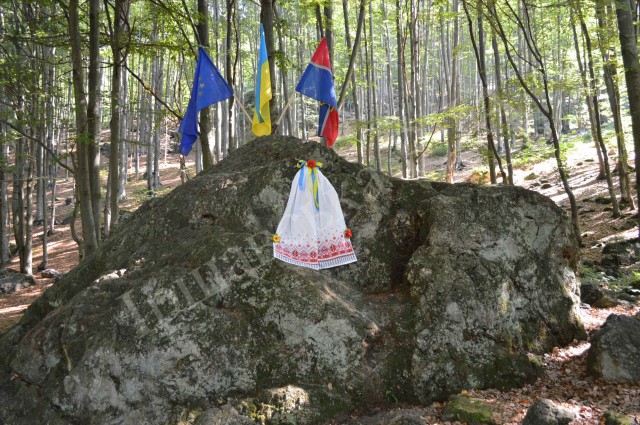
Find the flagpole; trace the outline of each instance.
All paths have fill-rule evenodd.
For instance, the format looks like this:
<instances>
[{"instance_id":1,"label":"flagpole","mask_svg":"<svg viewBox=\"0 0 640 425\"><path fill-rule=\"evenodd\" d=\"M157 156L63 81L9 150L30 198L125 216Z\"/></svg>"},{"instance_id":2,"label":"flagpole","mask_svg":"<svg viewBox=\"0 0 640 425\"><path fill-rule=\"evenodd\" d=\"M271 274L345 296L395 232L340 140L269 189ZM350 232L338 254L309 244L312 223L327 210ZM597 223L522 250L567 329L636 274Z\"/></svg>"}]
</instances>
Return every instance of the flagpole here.
<instances>
[{"instance_id":1,"label":"flagpole","mask_svg":"<svg viewBox=\"0 0 640 425\"><path fill-rule=\"evenodd\" d=\"M277 128L282 120L288 108L289 108L295 94L295 89L292 94L289 97L289 99L287 103L283 109L281 113L276 122L275 127Z\"/></svg>"},{"instance_id":2,"label":"flagpole","mask_svg":"<svg viewBox=\"0 0 640 425\"><path fill-rule=\"evenodd\" d=\"M234 91L234 96L235 102L239 105L247 119L250 125L252 123L252 119L242 103L236 95L235 97L235 88Z\"/></svg>"}]
</instances>

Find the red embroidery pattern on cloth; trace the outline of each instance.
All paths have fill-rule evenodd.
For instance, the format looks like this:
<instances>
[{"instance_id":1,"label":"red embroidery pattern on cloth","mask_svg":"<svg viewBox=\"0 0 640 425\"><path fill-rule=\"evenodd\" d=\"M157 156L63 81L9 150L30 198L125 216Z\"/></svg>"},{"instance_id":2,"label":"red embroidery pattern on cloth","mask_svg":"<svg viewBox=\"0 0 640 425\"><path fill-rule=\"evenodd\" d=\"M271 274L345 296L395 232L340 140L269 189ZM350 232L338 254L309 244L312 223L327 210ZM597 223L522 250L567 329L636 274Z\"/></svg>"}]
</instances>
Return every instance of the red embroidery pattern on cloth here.
<instances>
[{"instance_id":1,"label":"red embroidery pattern on cloth","mask_svg":"<svg viewBox=\"0 0 640 425\"><path fill-rule=\"evenodd\" d=\"M342 238L335 237L330 240L326 239L324 241L318 240L316 244L294 244L283 241L274 246L276 253L296 261L312 264L316 264L320 261L324 260L328 260L346 255L353 254L354 252L351 242Z\"/></svg>"}]
</instances>

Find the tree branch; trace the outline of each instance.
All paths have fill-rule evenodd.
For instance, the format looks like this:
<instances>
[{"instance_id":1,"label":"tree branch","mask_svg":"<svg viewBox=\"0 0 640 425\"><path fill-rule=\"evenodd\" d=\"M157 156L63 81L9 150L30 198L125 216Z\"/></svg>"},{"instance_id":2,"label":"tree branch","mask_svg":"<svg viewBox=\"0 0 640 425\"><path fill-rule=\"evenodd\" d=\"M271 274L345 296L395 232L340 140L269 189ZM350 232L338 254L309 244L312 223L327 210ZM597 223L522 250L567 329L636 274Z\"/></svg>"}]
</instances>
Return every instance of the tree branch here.
<instances>
[{"instance_id":1,"label":"tree branch","mask_svg":"<svg viewBox=\"0 0 640 425\"><path fill-rule=\"evenodd\" d=\"M0 121L11 128L22 136L38 144L49 153L54 160L56 162L62 167L68 171L73 175L75 175L74 170L70 168L60 160L56 153L38 139L25 133L25 132L15 125L5 119L0 119Z\"/></svg>"},{"instance_id":2,"label":"tree branch","mask_svg":"<svg viewBox=\"0 0 640 425\"><path fill-rule=\"evenodd\" d=\"M136 74L130 69L126 63L122 64L126 70L142 85L144 89L148 92L173 115L180 120L184 117L171 108L166 102L156 95L156 93Z\"/></svg>"}]
</instances>

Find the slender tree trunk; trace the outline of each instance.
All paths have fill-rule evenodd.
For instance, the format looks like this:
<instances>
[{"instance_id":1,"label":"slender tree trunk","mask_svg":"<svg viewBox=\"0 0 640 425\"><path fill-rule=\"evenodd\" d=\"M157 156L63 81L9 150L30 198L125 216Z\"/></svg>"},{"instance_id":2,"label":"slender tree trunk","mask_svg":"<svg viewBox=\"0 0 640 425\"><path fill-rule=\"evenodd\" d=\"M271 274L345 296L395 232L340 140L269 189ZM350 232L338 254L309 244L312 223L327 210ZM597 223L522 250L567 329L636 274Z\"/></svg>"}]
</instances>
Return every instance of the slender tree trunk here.
<instances>
[{"instance_id":1,"label":"slender tree trunk","mask_svg":"<svg viewBox=\"0 0 640 425\"><path fill-rule=\"evenodd\" d=\"M9 241L9 233L8 218L9 214L8 205L8 187L5 175L5 169L4 165L0 165L0 170L0 267L3 267L10 260ZM8 146L4 143L6 132L5 126L1 124L2 132L0 136L0 164L7 164L8 164Z\"/></svg>"},{"instance_id":2,"label":"slender tree trunk","mask_svg":"<svg viewBox=\"0 0 640 425\"><path fill-rule=\"evenodd\" d=\"M408 21L410 67L409 72L410 76L407 79L406 67L406 63L404 68L405 70L404 78L406 91L405 96L405 100L408 123L408 147L409 167L410 177L415 179L418 175L417 158L417 136L416 121L417 117L416 94L413 90L416 86L416 78L415 71L417 64L417 12L418 8L416 0L410 0L410 15Z\"/></svg>"},{"instance_id":3,"label":"slender tree trunk","mask_svg":"<svg viewBox=\"0 0 640 425\"><path fill-rule=\"evenodd\" d=\"M458 59L454 53L458 47L459 41L458 19L454 17L453 30L453 41L451 59L451 73L449 95L449 110L457 105L458 92L459 88L458 79ZM457 146L457 123L454 117L449 117L449 126L447 130L448 154L446 182L452 183L458 155ZM458 14L458 0L453 0L453 13Z\"/></svg>"},{"instance_id":4,"label":"slender tree trunk","mask_svg":"<svg viewBox=\"0 0 640 425\"><path fill-rule=\"evenodd\" d=\"M155 194L154 181L154 156L155 152L154 145L154 135L155 137L154 125L155 117L157 113L156 103L150 94L145 94L146 102L148 102L149 109L147 114L147 120L145 123L145 137L146 159L147 189L149 195L154 196ZM155 85L157 73L157 66L158 62L155 56L151 61L151 77L150 77L155 90ZM154 33L157 42L157 26L154 24ZM202 155L205 155L203 151Z\"/></svg>"},{"instance_id":5,"label":"slender tree trunk","mask_svg":"<svg viewBox=\"0 0 640 425\"><path fill-rule=\"evenodd\" d=\"M595 122L596 121L594 113L593 98L590 94L590 90L587 78L587 73L586 68L581 59L581 51L578 40L577 31L575 26L572 22L572 31L578 66L580 73L589 119L590 127L592 138L595 144L599 167L599 173L596 179L601 180L605 178L604 162L600 148L599 148L597 132ZM573 20L573 9L570 9L572 16Z\"/></svg>"},{"instance_id":6,"label":"slender tree trunk","mask_svg":"<svg viewBox=\"0 0 640 425\"><path fill-rule=\"evenodd\" d=\"M282 27L281 29L282 23L278 11L277 5L274 9L274 17L278 23L277 27L278 43L280 53L286 57L284 37ZM285 105L289 105L289 95L288 76L287 67L282 67L280 72L281 76L283 99ZM291 119L290 109L287 109L284 113L283 119L285 123L284 129L286 130L286 134L291 135L293 134L293 127ZM331 50L330 56L333 61L333 53Z\"/></svg>"},{"instance_id":7,"label":"slender tree trunk","mask_svg":"<svg viewBox=\"0 0 640 425\"><path fill-rule=\"evenodd\" d=\"M25 231L24 238L23 256L21 256L21 273L32 275L33 271L33 202L34 183L33 179L34 175L34 166L33 161L30 159L26 161L27 166L25 178L26 179L25 204L24 227ZM33 142L29 142L30 146L30 153L35 152L35 147Z\"/></svg>"},{"instance_id":8,"label":"slender tree trunk","mask_svg":"<svg viewBox=\"0 0 640 425\"><path fill-rule=\"evenodd\" d=\"M513 168L511 154L511 144L509 134L514 134L510 131L503 103L503 97L501 75L501 63L497 37L492 36L492 46L494 54L494 59L496 82L496 88L498 92L500 119L503 141L504 139L505 156L507 168L507 172L508 184L512 185L514 184L513 177Z\"/></svg>"},{"instance_id":9,"label":"slender tree trunk","mask_svg":"<svg viewBox=\"0 0 640 425\"><path fill-rule=\"evenodd\" d=\"M87 104L85 93L81 38L79 26L78 0L70 0L68 17L71 46L72 70L75 103L76 135L77 133L76 152L77 163L75 176L77 187L77 198L80 203L83 233L81 253L88 256L97 248L98 240L94 231L95 225L91 196L91 170L89 146L92 142L89 131L87 113Z\"/></svg>"},{"instance_id":10,"label":"slender tree trunk","mask_svg":"<svg viewBox=\"0 0 640 425\"><path fill-rule=\"evenodd\" d=\"M235 58L232 56L233 46L232 44L234 31L234 26L236 10L236 4L235 0L227 0L227 27L225 55L225 72L227 80L231 85L235 85L235 61L237 61L237 51ZM235 139L235 128L234 97L231 97L228 101L227 123L226 121L225 126L227 130L226 138L228 143L228 149L233 150L237 143Z\"/></svg>"},{"instance_id":11,"label":"slender tree trunk","mask_svg":"<svg viewBox=\"0 0 640 425\"><path fill-rule=\"evenodd\" d=\"M274 17L273 9L275 6L276 0L260 0L261 9L260 14L260 21L263 25L264 29L265 41L268 59L272 92L272 97L270 101L270 106L271 120L272 126L276 122L278 115L277 106L275 61L274 36L273 37Z\"/></svg>"},{"instance_id":12,"label":"slender tree trunk","mask_svg":"<svg viewBox=\"0 0 640 425\"><path fill-rule=\"evenodd\" d=\"M109 189L110 200L108 208L109 214L105 217L105 234L114 230L117 225L119 214L118 207L120 178L119 174L120 152L121 116L122 114L120 102L121 98L122 68L122 63L123 59L121 53L122 33L125 16L125 0L115 0L113 18L113 35L111 41L111 46L113 57L113 63L111 85L111 109L110 132L109 181ZM105 0L105 8L109 7ZM105 200L105 211L107 208L107 204ZM106 221L109 217L109 222Z\"/></svg>"},{"instance_id":13,"label":"slender tree trunk","mask_svg":"<svg viewBox=\"0 0 640 425\"><path fill-rule=\"evenodd\" d=\"M154 149L153 162L152 184L154 193L161 186L160 179L160 163L163 120L164 116L162 112L162 105L157 99L163 97L164 60L164 56L156 57L156 66L154 80L155 92L157 96L154 101L155 103L155 115L153 120L154 124L153 149ZM213 161L212 151L209 152L211 160Z\"/></svg>"},{"instance_id":14,"label":"slender tree trunk","mask_svg":"<svg viewBox=\"0 0 640 425\"><path fill-rule=\"evenodd\" d=\"M409 177L407 159L407 125L405 105L405 93L406 95L404 76L404 65L405 61L404 54L403 29L401 24L402 20L402 11L399 0L396 0L396 41L398 61L397 71L398 89L398 116L400 123L401 155L402 177L405 178Z\"/></svg>"},{"instance_id":15,"label":"slender tree trunk","mask_svg":"<svg viewBox=\"0 0 640 425\"><path fill-rule=\"evenodd\" d=\"M364 138L361 125L362 115L357 94L357 89L356 78L354 70L357 55L359 48L364 20L366 0L361 0L358 15L358 23L355 40L353 46L351 44L351 37L349 29L348 8L348 0L343 0L343 12L345 19L345 32L347 48L351 53L348 70L340 94L338 105L338 109L341 110L346 98L347 84L351 84L357 131L357 138L356 142L358 163L363 164L362 140Z\"/></svg>"},{"instance_id":16,"label":"slender tree trunk","mask_svg":"<svg viewBox=\"0 0 640 425\"><path fill-rule=\"evenodd\" d=\"M371 122L373 129L374 156L377 171L382 171L380 152L377 119L378 114L377 107L377 100L375 86L371 87L372 101L372 113ZM368 68L371 74L371 82L374 83L375 71L374 53L373 44L373 17L372 4L370 1L369 6L369 63Z\"/></svg>"},{"instance_id":17,"label":"slender tree trunk","mask_svg":"<svg viewBox=\"0 0 640 425\"><path fill-rule=\"evenodd\" d=\"M20 257L20 269L23 270L23 261L22 259L25 254L24 250L25 244L25 237L24 196L24 182L26 154L25 144L25 140L22 138L16 140L15 151L15 165L13 177L12 204L13 230L16 246L16 251Z\"/></svg>"},{"instance_id":18,"label":"slender tree trunk","mask_svg":"<svg viewBox=\"0 0 640 425\"><path fill-rule=\"evenodd\" d=\"M478 67L478 71L481 79L483 91L483 98L485 114L485 122L487 129L487 139L488 147L491 153L497 160L503 181L506 185L508 182L506 175L503 170L501 160L495 145L493 137L493 133L491 123L491 108L486 73L485 46L485 40L481 13L478 13L478 43L476 43L471 17L465 0L462 3L469 27L469 32ZM491 183L496 185L495 165L491 170Z\"/></svg>"},{"instance_id":19,"label":"slender tree trunk","mask_svg":"<svg viewBox=\"0 0 640 425\"><path fill-rule=\"evenodd\" d=\"M636 8L630 6L630 2L623 0L616 0L616 14L623 61L625 78L627 87L627 92L631 117L633 141L634 139L636 186L636 196L640 196L640 157L640 64L638 58L636 38L634 23L630 12ZM640 223L640 214L637 215Z\"/></svg>"},{"instance_id":20,"label":"slender tree trunk","mask_svg":"<svg viewBox=\"0 0 640 425\"><path fill-rule=\"evenodd\" d=\"M620 212L618 202L616 196L609 165L607 149L603 139L601 126L597 85L597 81L593 67L593 63L591 41L585 22L580 15L580 24L586 44L587 61L589 70L589 76L591 81L590 94L592 98L592 102L594 109L594 113L596 132L598 147L600 148L603 159L608 190L612 205L612 209L613 217L616 218L620 216Z\"/></svg>"},{"instance_id":21,"label":"slender tree trunk","mask_svg":"<svg viewBox=\"0 0 640 425\"><path fill-rule=\"evenodd\" d=\"M213 167L214 163L214 155L212 147L210 144L209 136L211 131L212 125L211 107L208 106L200 111L200 132L199 136L202 152L202 161L203 169L207 170ZM198 16L199 18L197 26L199 44L208 50L209 46L209 21L208 0L197 0Z\"/></svg>"},{"instance_id":22,"label":"slender tree trunk","mask_svg":"<svg viewBox=\"0 0 640 425\"><path fill-rule=\"evenodd\" d=\"M48 157L44 149L40 149L42 152L42 175L36 175L39 183L42 187L41 193L37 193L37 196L41 197L39 201L42 205L41 215L40 219L42 223L42 262L36 267L40 270L44 270L48 264L48 258L47 211L47 194L48 172L48 167L46 167ZM42 126L43 133L37 136L42 139L42 146L46 146L46 126ZM43 122L47 124L46 111L46 106L45 109L45 113L43 117ZM46 83L43 88L46 93L47 91Z\"/></svg>"},{"instance_id":23,"label":"slender tree trunk","mask_svg":"<svg viewBox=\"0 0 640 425\"><path fill-rule=\"evenodd\" d=\"M629 175L628 158L622 121L620 102L620 96L617 79L617 60L615 56L615 49L607 47L604 40L609 34L611 26L605 24L605 20L612 25L614 19L612 15L613 11L608 5L606 9L598 2L596 15L600 31L599 33L599 43L603 60L603 73L611 110L614 122L618 151L618 157L617 168L621 193L621 202L626 204L631 209L635 209L635 204L632 196Z\"/></svg>"},{"instance_id":24,"label":"slender tree trunk","mask_svg":"<svg viewBox=\"0 0 640 425\"><path fill-rule=\"evenodd\" d=\"M119 170L118 200L122 201L127 199L126 190L126 185L128 178L129 164L128 160L130 148L129 145L129 141L132 137L131 124L132 110L126 106L122 107L124 105L128 105L129 94L127 89L127 73L122 73L122 80L121 87L126 88L121 91L121 99L119 103L121 107L120 143L119 145L120 149ZM126 58L123 58L123 67L126 63ZM129 9L127 7L127 15Z\"/></svg>"},{"instance_id":25,"label":"slender tree trunk","mask_svg":"<svg viewBox=\"0 0 640 425\"><path fill-rule=\"evenodd\" d=\"M371 68L368 58L369 45L371 41L369 35L365 33L364 47L365 53L365 57L364 61L361 54L360 57L360 61L365 64L366 98L367 107L366 112L367 117L366 126L367 127L365 149L365 165L370 168L370 149L372 118L372 106L371 93L373 89L372 85L370 68Z\"/></svg>"},{"instance_id":26,"label":"slender tree trunk","mask_svg":"<svg viewBox=\"0 0 640 425\"><path fill-rule=\"evenodd\" d=\"M88 92L87 117L87 125L89 137L87 148L88 156L88 173L91 195L91 211L93 215L93 225L92 229L95 234L96 242L99 243L101 238L100 213L101 186L100 181L100 159L99 138L101 125L100 114L100 102L101 94L100 90L102 77L100 65L100 0L89 0L89 47ZM83 234L89 232L83 226Z\"/></svg>"}]
</instances>

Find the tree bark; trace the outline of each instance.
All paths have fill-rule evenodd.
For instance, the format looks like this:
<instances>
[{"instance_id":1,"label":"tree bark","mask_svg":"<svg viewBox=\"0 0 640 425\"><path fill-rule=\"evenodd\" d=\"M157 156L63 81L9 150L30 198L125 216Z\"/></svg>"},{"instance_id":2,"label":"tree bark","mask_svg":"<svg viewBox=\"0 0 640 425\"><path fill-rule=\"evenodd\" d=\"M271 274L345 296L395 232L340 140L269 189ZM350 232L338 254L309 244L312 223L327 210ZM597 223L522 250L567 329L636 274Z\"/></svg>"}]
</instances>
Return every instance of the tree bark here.
<instances>
[{"instance_id":1,"label":"tree bark","mask_svg":"<svg viewBox=\"0 0 640 425\"><path fill-rule=\"evenodd\" d=\"M618 157L617 168L621 193L621 202L626 204L631 209L635 209L635 204L631 192L631 188L629 176L628 157L622 121L620 102L620 94L617 79L617 62L615 49L607 45L605 39L609 40L609 34L607 34L612 26L605 24L605 21L611 24L613 21L612 16L613 10L609 5L606 9L598 2L596 15L600 31L598 32L600 49L603 61L603 74L613 118L618 150Z\"/></svg>"},{"instance_id":2,"label":"tree bark","mask_svg":"<svg viewBox=\"0 0 640 425\"><path fill-rule=\"evenodd\" d=\"M478 15L478 42L476 43L471 17L465 0L462 3L469 27L469 32L478 67L478 72L481 79L483 92L483 99L485 115L485 124L487 128L487 139L488 147L491 153L495 158L498 163L504 185L509 183L503 169L501 159L496 148L493 137L493 133L491 123L491 108L486 73L485 44L484 33L482 23L482 17L480 13ZM491 175L491 183L496 184L495 166L494 165Z\"/></svg>"},{"instance_id":3,"label":"tree bark","mask_svg":"<svg viewBox=\"0 0 640 425\"><path fill-rule=\"evenodd\" d=\"M111 105L110 138L109 175L110 200L108 208L110 220L108 224L105 220L105 234L114 230L118 223L119 213L119 195L120 177L119 173L120 169L121 122L122 110L120 102L121 98L122 68L122 41L123 28L126 14L124 10L128 9L127 0L115 0L114 6L113 17L111 46L113 57L113 63L111 85ZM108 2L105 0L105 10L108 10Z\"/></svg>"},{"instance_id":4,"label":"tree bark","mask_svg":"<svg viewBox=\"0 0 640 425\"><path fill-rule=\"evenodd\" d=\"M233 86L235 85L235 62L232 53L233 48L232 44L234 29L234 25L236 10L236 4L235 0L227 0L227 19L226 24L227 30L225 42L225 74L228 83ZM226 131L225 138L227 142L228 150L232 150L236 147L235 134L235 123L234 102L235 98L231 97L228 101L228 105L225 125ZM237 61L237 54L236 52L235 60Z\"/></svg>"},{"instance_id":5,"label":"tree bark","mask_svg":"<svg viewBox=\"0 0 640 425\"><path fill-rule=\"evenodd\" d=\"M594 107L592 102L593 98L589 93L590 91L589 85L587 79L587 73L585 65L583 65L581 57L581 51L578 40L577 31L574 24L572 22L572 30L574 43L574 47L576 52L578 66L581 78L589 120L591 133L596 149L599 168L599 173L596 179L601 180L605 178L604 162L601 151L599 148L596 128L595 124ZM573 10L570 8L571 14L573 20Z\"/></svg>"},{"instance_id":6,"label":"tree bark","mask_svg":"<svg viewBox=\"0 0 640 425\"><path fill-rule=\"evenodd\" d=\"M95 227L93 208L91 197L91 170L89 146L92 142L88 128L87 105L84 87L85 81L84 77L82 51L82 41L79 24L78 0L69 0L68 20L71 46L72 76L75 105L76 136L76 159L77 163L76 170L77 198L80 203L83 233L81 253L87 256L94 252L98 244L98 240L94 231Z\"/></svg>"},{"instance_id":7,"label":"tree bark","mask_svg":"<svg viewBox=\"0 0 640 425\"><path fill-rule=\"evenodd\" d=\"M450 86L449 93L449 108L450 110L457 105L458 92L459 88L458 79L458 61L455 52L459 43L459 32L457 16L454 20L453 35L451 54L451 74L449 82ZM457 160L459 154L457 150L457 123L454 117L450 115L449 119L447 133L448 153L446 181L452 184ZM457 14L458 10L458 0L453 0L453 13Z\"/></svg>"},{"instance_id":8,"label":"tree bark","mask_svg":"<svg viewBox=\"0 0 640 425\"><path fill-rule=\"evenodd\" d=\"M591 81L590 94L592 98L592 102L594 109L594 113L597 141L598 147L600 148L604 164L605 176L610 199L612 203L612 213L614 218L618 218L620 215L619 205L617 200L613 183L609 163L607 149L604 142L602 134L601 119L599 108L598 92L597 87L597 81L593 67L593 62L591 40L585 23L580 14L580 23L582 31L586 44L587 62L589 70L589 76Z\"/></svg>"},{"instance_id":9,"label":"tree bark","mask_svg":"<svg viewBox=\"0 0 640 425\"><path fill-rule=\"evenodd\" d=\"M372 5L370 1L369 6L369 62L368 68L371 74L371 81L374 86L370 88L372 96L372 116L370 118L373 130L374 157L377 171L382 171L380 152L377 119L378 115L377 106L377 101L375 85L375 67L374 63L373 34L373 16Z\"/></svg>"},{"instance_id":10,"label":"tree bark","mask_svg":"<svg viewBox=\"0 0 640 425\"><path fill-rule=\"evenodd\" d=\"M635 160L636 165L635 169L636 179L636 196L640 195L640 166L636 166L640 163L640 64L638 60L638 56L634 23L630 12L636 8L630 7L630 2L623 0L615 0L619 36L621 47L630 113L631 113L632 133L634 142ZM639 225L640 223L640 214L638 214Z\"/></svg>"},{"instance_id":11,"label":"tree bark","mask_svg":"<svg viewBox=\"0 0 640 425\"><path fill-rule=\"evenodd\" d=\"M202 161L203 169L207 170L212 168L214 164L214 155L212 147L210 144L209 136L212 126L211 107L208 106L200 111L200 129L199 136L202 152ZM207 50L209 46L209 23L208 0L197 0L198 16L197 32L199 44Z\"/></svg>"},{"instance_id":12,"label":"tree bark","mask_svg":"<svg viewBox=\"0 0 640 425\"><path fill-rule=\"evenodd\" d=\"M340 94L338 102L338 110L342 110L343 105L345 101L348 85L351 84L357 131L356 143L358 163L363 164L363 158L362 145L363 135L362 128L360 124L362 120L362 116L360 104L358 100L356 78L354 70L357 54L358 54L364 20L366 0L361 0L358 15L358 22L355 39L352 47L351 38L349 28L348 0L343 0L343 12L345 19L345 36L347 45L347 49L351 52L347 72Z\"/></svg>"},{"instance_id":13,"label":"tree bark","mask_svg":"<svg viewBox=\"0 0 640 425\"><path fill-rule=\"evenodd\" d=\"M88 81L87 125L89 138L87 147L88 159L88 173L91 195L91 211L93 215L93 225L92 229L95 234L97 244L99 244L101 237L100 214L101 187L100 180L100 158L99 139L101 123L100 118L100 108L102 72L100 66L100 0L89 0L89 58ZM87 233L87 229L83 228L83 234Z\"/></svg>"},{"instance_id":14,"label":"tree bark","mask_svg":"<svg viewBox=\"0 0 640 425\"><path fill-rule=\"evenodd\" d=\"M494 35L492 38L492 46L494 54L494 59L496 82L496 89L498 93L500 117L500 120L505 151L505 157L507 168L507 172L508 184L512 185L514 184L513 177L513 168L511 154L511 146L512 146L509 135L512 134L509 127L503 103L503 97L501 75L501 63L497 39Z\"/></svg>"},{"instance_id":15,"label":"tree bark","mask_svg":"<svg viewBox=\"0 0 640 425\"><path fill-rule=\"evenodd\" d=\"M274 20L274 14L273 9L275 6L276 0L260 0L261 9L260 14L260 21L263 25L264 29L265 41L269 65L271 89L272 89L272 97L270 101L270 109L272 126L274 125L277 119L276 103L277 99L275 63L274 52L274 38L273 34Z\"/></svg>"}]
</instances>

